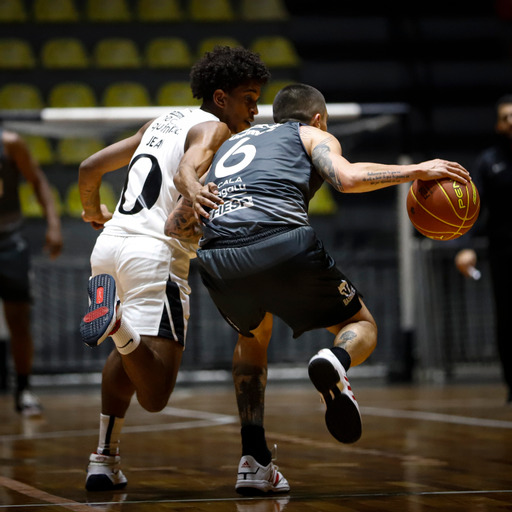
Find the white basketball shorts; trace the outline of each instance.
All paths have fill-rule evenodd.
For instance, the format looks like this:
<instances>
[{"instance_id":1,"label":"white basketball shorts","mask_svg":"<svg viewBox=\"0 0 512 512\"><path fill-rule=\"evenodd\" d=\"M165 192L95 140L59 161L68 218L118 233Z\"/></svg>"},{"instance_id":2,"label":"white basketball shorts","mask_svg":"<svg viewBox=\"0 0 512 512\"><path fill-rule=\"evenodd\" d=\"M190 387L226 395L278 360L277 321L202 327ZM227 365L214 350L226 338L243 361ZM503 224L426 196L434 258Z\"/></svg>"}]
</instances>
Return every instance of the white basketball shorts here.
<instances>
[{"instance_id":1,"label":"white basketball shorts","mask_svg":"<svg viewBox=\"0 0 512 512\"><path fill-rule=\"evenodd\" d=\"M117 293L122 305L122 315L139 334L162 337L172 339L185 346L186 332L190 313L189 300L190 289L188 281L190 254L177 247L172 249L170 244L152 237L140 236L125 236L109 235L102 233L97 240L90 259L92 275L107 273L113 276L116 282Z\"/></svg>"}]
</instances>

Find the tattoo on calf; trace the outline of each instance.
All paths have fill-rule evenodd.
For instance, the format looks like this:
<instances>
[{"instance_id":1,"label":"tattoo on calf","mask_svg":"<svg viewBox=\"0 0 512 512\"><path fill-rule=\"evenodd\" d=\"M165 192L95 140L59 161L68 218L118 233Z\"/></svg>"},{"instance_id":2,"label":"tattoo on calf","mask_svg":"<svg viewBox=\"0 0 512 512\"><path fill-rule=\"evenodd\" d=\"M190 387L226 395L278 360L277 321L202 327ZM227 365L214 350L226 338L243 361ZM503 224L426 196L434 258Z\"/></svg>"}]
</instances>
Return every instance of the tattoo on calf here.
<instances>
[{"instance_id":1,"label":"tattoo on calf","mask_svg":"<svg viewBox=\"0 0 512 512\"><path fill-rule=\"evenodd\" d=\"M266 369L258 366L244 365L237 368L233 373L237 403L238 403L239 412L242 425L253 424L263 424L264 408L264 397L267 378L267 373Z\"/></svg>"},{"instance_id":2,"label":"tattoo on calf","mask_svg":"<svg viewBox=\"0 0 512 512\"><path fill-rule=\"evenodd\" d=\"M357 337L357 334L353 331L350 331L350 330L343 333L340 338L340 342L336 345L342 348L346 348L347 342L351 341Z\"/></svg>"}]
</instances>

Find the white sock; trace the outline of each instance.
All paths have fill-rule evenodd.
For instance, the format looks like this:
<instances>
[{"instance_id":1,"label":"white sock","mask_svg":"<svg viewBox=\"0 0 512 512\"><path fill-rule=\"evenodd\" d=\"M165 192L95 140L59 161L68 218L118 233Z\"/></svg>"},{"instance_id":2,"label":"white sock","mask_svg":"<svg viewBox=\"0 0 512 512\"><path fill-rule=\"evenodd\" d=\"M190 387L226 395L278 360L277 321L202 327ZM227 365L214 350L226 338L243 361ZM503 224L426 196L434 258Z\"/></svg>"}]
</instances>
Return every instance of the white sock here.
<instances>
[{"instance_id":1,"label":"white sock","mask_svg":"<svg viewBox=\"0 0 512 512\"><path fill-rule=\"evenodd\" d=\"M121 315L120 325L119 327L111 337L115 344L118 351L123 355L129 354L137 348L140 342L140 335L130 326L128 322L124 320Z\"/></svg>"},{"instance_id":2,"label":"white sock","mask_svg":"<svg viewBox=\"0 0 512 512\"><path fill-rule=\"evenodd\" d=\"M117 417L108 415L100 414L100 423L99 438L97 452L98 454L113 455L119 454L120 436L124 422L124 418Z\"/></svg>"}]
</instances>

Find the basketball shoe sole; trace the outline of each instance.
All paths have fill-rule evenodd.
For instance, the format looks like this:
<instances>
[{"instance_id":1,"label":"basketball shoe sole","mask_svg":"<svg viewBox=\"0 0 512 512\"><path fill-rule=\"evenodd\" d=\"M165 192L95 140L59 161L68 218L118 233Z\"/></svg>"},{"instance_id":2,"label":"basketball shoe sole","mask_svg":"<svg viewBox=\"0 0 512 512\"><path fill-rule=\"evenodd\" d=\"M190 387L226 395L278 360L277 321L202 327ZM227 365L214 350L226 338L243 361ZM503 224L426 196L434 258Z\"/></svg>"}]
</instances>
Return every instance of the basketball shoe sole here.
<instances>
[{"instance_id":1,"label":"basketball shoe sole","mask_svg":"<svg viewBox=\"0 0 512 512\"><path fill-rule=\"evenodd\" d=\"M327 428L333 437L343 443L355 443L362 435L362 423L359 408L342 364L331 350L323 349L310 359L308 370L310 379L321 395L326 406L325 420Z\"/></svg>"},{"instance_id":2,"label":"basketball shoe sole","mask_svg":"<svg viewBox=\"0 0 512 512\"><path fill-rule=\"evenodd\" d=\"M90 278L88 286L89 307L80 324L80 331L81 337L84 343L91 347L99 346L110 334L120 316L120 304L116 304L116 286L114 278L108 274L100 274Z\"/></svg>"}]
</instances>

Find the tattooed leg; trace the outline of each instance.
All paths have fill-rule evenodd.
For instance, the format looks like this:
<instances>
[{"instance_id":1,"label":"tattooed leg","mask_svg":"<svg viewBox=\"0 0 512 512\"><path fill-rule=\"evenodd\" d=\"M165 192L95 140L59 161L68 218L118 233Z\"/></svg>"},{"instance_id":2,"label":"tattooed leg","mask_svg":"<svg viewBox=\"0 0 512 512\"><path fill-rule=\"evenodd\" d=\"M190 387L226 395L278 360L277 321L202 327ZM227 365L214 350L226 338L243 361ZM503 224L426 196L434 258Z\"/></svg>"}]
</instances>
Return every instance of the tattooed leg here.
<instances>
[{"instance_id":1,"label":"tattooed leg","mask_svg":"<svg viewBox=\"0 0 512 512\"><path fill-rule=\"evenodd\" d=\"M375 348L377 341L377 326L371 314L364 304L362 309L355 315L347 321L343 323L328 329L331 332L335 334L334 346L338 346L346 350L351 358L351 366L357 366L366 360L371 354Z\"/></svg>"}]
</instances>

